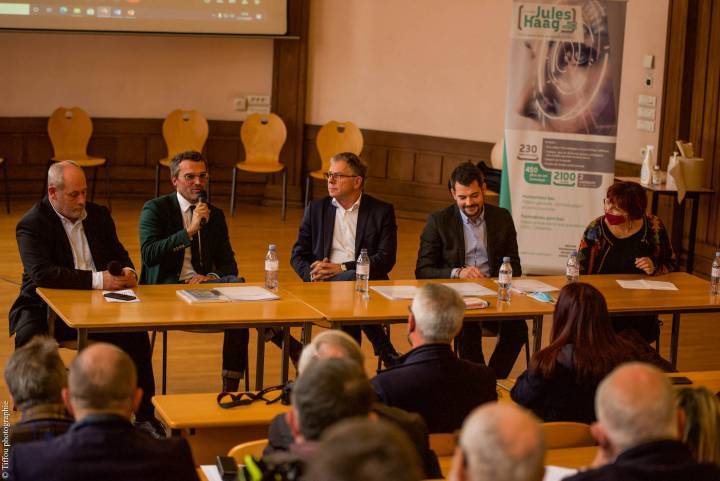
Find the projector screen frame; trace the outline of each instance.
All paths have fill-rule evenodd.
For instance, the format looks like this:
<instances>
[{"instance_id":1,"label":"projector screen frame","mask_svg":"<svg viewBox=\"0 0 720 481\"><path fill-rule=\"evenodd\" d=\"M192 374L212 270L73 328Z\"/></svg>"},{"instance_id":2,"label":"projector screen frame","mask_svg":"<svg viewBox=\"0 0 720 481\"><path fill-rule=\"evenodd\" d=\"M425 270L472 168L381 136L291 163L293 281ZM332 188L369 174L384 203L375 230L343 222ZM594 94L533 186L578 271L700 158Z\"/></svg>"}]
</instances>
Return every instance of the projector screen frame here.
<instances>
[{"instance_id":1,"label":"projector screen frame","mask_svg":"<svg viewBox=\"0 0 720 481\"><path fill-rule=\"evenodd\" d=\"M104 35L137 36L156 36L165 37L169 36L192 37L225 37L238 38L261 39L290 40L300 40L301 36L295 35L261 34L249 34L245 33L241 34L223 33L185 32L167 32L135 31L113 30L84 30L62 29L41 29L35 28L31 29L11 28L6 28L0 27L0 33L26 33L31 34L35 33L70 34Z\"/></svg>"}]
</instances>

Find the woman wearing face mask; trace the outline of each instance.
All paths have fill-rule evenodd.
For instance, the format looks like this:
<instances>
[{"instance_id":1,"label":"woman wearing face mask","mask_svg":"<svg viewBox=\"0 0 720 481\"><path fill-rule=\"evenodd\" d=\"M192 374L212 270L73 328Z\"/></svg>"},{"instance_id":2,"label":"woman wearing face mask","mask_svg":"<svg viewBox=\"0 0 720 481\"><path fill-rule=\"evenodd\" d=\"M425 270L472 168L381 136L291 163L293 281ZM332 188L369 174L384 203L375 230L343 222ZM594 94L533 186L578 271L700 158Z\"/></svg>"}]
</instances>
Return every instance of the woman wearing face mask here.
<instances>
[{"instance_id":1,"label":"woman wearing face mask","mask_svg":"<svg viewBox=\"0 0 720 481\"><path fill-rule=\"evenodd\" d=\"M609 187L604 202L605 214L592 221L585 230L578 249L578 260L580 267L580 274L630 274L661 275L674 271L676 267L676 258L666 230L661 220L656 216L645 213L647 206L647 199L645 191L639 184L631 182L618 182ZM659 323L656 316L633 317L613 317L613 323L617 331L630 327L634 328L648 340L655 340L659 334Z\"/></svg>"}]
</instances>

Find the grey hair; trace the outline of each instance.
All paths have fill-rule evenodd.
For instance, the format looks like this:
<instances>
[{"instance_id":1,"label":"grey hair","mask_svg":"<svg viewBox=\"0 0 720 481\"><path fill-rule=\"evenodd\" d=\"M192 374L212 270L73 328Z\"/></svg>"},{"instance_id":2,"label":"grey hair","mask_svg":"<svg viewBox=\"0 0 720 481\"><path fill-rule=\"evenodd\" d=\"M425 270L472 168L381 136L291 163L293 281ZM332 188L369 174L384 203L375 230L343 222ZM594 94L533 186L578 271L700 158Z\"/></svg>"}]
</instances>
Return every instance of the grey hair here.
<instances>
[{"instance_id":1,"label":"grey hair","mask_svg":"<svg viewBox=\"0 0 720 481\"><path fill-rule=\"evenodd\" d=\"M62 191L65 186L64 177L64 173L65 169L69 166L73 166L77 168L82 169L75 161L69 160L53 163L48 170L48 187L52 186L56 188L57 190Z\"/></svg>"},{"instance_id":2,"label":"grey hair","mask_svg":"<svg viewBox=\"0 0 720 481\"><path fill-rule=\"evenodd\" d=\"M14 351L6 365L4 375L11 395L17 406L21 411L40 404L62 404L61 390L67 386L67 375L65 366L59 355L56 341L48 337L36 336L31 341Z\"/></svg>"},{"instance_id":3,"label":"grey hair","mask_svg":"<svg viewBox=\"0 0 720 481\"><path fill-rule=\"evenodd\" d=\"M671 383L663 372L653 366L637 362L623 364L612 371L600 384L596 392L595 406L598 420L605 428L610 441L621 451L652 441L677 438L677 403Z\"/></svg>"},{"instance_id":4,"label":"grey hair","mask_svg":"<svg viewBox=\"0 0 720 481\"><path fill-rule=\"evenodd\" d=\"M459 444L467 463L467 476L470 481L482 481L492 479L508 481L533 481L542 479L544 471L545 442L540 423L531 413L518 406L505 403L492 403L479 407L468 416L463 423ZM510 422L513 417L517 422Z\"/></svg>"},{"instance_id":5,"label":"grey hair","mask_svg":"<svg viewBox=\"0 0 720 481\"><path fill-rule=\"evenodd\" d=\"M114 345L102 343L96 343L79 353L71 364L68 379L70 395L74 405L81 408L101 411L123 409L131 406L134 393L137 386L137 376L135 366L129 355ZM110 351L113 355L102 357L95 352L101 348Z\"/></svg>"},{"instance_id":6,"label":"grey hair","mask_svg":"<svg viewBox=\"0 0 720 481\"><path fill-rule=\"evenodd\" d=\"M335 346L341 350L347 359L357 364L362 369L364 369L364 357L359 345L351 336L344 332L339 330L328 330L321 333L312 340L312 342L305 347L302 352L298 364L298 374L302 373L314 359L319 357L318 353L319 349L323 344Z\"/></svg>"},{"instance_id":7,"label":"grey hair","mask_svg":"<svg viewBox=\"0 0 720 481\"><path fill-rule=\"evenodd\" d=\"M458 333L462 325L465 309L465 305L460 295L452 289L441 284L427 284L418 290L412 302L411 310L415 318L417 327L423 338L428 342L449 343Z\"/></svg>"}]
</instances>

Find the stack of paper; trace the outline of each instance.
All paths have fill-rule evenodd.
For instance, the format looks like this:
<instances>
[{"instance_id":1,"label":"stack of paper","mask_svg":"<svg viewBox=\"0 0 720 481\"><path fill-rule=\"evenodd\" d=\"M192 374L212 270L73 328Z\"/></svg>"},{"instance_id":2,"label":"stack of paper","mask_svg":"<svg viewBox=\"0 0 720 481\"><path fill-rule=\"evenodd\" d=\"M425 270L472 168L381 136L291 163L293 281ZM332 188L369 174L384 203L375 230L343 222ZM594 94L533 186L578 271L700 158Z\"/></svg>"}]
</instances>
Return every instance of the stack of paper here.
<instances>
[{"instance_id":1,"label":"stack of paper","mask_svg":"<svg viewBox=\"0 0 720 481\"><path fill-rule=\"evenodd\" d=\"M256 286L235 286L231 287L227 287L215 288L212 290L227 298L232 301L252 301L275 300L279 299L279 296L267 289Z\"/></svg>"},{"instance_id":2,"label":"stack of paper","mask_svg":"<svg viewBox=\"0 0 720 481\"><path fill-rule=\"evenodd\" d=\"M522 293L537 292L548 292L560 290L558 288L550 285L546 283L535 279L527 278L512 279L512 289Z\"/></svg>"},{"instance_id":3,"label":"stack of paper","mask_svg":"<svg viewBox=\"0 0 720 481\"><path fill-rule=\"evenodd\" d=\"M444 283L443 285L449 287L459 293L462 297L471 296L495 296L496 292L482 285L476 283L468 282L464 282L460 283Z\"/></svg>"},{"instance_id":4,"label":"stack of paper","mask_svg":"<svg viewBox=\"0 0 720 481\"><path fill-rule=\"evenodd\" d=\"M625 289L633 289L656 290L680 290L671 282L653 281L641 279L639 280L617 280L618 284Z\"/></svg>"},{"instance_id":5,"label":"stack of paper","mask_svg":"<svg viewBox=\"0 0 720 481\"><path fill-rule=\"evenodd\" d=\"M395 285L397 286L372 286L371 289L390 300L409 300L413 299L417 289L416 287L407 285L403 286Z\"/></svg>"}]
</instances>

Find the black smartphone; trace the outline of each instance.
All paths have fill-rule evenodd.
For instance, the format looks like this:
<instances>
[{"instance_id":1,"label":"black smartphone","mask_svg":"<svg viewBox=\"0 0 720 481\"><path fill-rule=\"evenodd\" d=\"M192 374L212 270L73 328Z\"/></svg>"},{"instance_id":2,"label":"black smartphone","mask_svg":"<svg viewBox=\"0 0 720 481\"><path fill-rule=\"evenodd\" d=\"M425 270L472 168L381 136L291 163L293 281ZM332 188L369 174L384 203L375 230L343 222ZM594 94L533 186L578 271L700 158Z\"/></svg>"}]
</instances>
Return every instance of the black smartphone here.
<instances>
[{"instance_id":1,"label":"black smartphone","mask_svg":"<svg viewBox=\"0 0 720 481\"><path fill-rule=\"evenodd\" d=\"M672 384L675 385L689 385L693 384L692 380L687 377L683 376L671 376L670 379Z\"/></svg>"},{"instance_id":2,"label":"black smartphone","mask_svg":"<svg viewBox=\"0 0 720 481\"><path fill-rule=\"evenodd\" d=\"M104 294L104 297L124 301L131 301L136 299L136 297L135 296L118 293L109 292L109 293Z\"/></svg>"},{"instance_id":3,"label":"black smartphone","mask_svg":"<svg viewBox=\"0 0 720 481\"><path fill-rule=\"evenodd\" d=\"M220 475L223 481L233 481L237 479L238 473L238 465L233 457L225 456L217 456L217 467Z\"/></svg>"}]
</instances>

